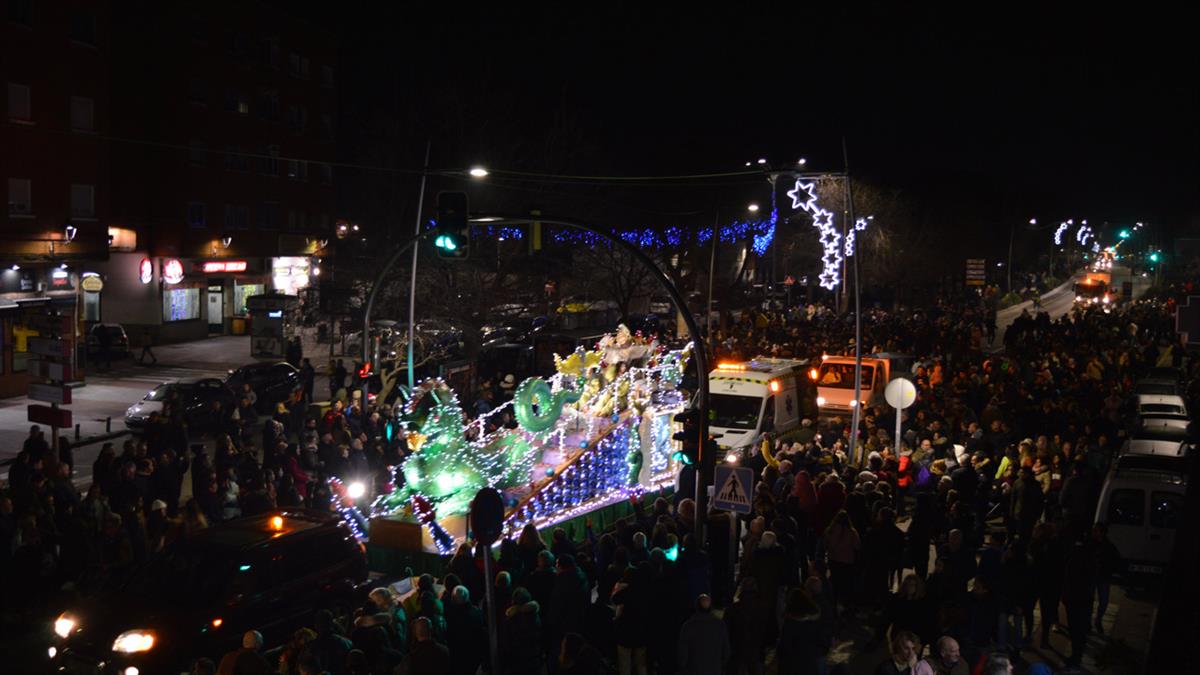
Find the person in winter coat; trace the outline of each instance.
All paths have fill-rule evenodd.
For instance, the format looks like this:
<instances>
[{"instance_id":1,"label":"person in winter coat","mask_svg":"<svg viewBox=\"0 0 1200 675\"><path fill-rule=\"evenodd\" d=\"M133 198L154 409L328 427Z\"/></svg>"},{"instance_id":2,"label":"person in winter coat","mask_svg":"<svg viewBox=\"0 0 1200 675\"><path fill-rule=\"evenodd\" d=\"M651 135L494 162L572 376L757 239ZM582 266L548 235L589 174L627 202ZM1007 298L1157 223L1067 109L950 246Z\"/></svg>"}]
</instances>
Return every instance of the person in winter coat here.
<instances>
[{"instance_id":1,"label":"person in winter coat","mask_svg":"<svg viewBox=\"0 0 1200 675\"><path fill-rule=\"evenodd\" d=\"M538 675L542 668L542 641L541 637L542 625L539 606L524 587L518 587L512 591L511 604L505 612L501 633L502 662L506 675Z\"/></svg>"},{"instance_id":2,"label":"person in winter coat","mask_svg":"<svg viewBox=\"0 0 1200 675\"><path fill-rule=\"evenodd\" d=\"M813 525L814 532L817 536L821 536L825 529L838 513L844 509L846 498L846 491L844 486L836 476L830 474L818 490L818 505L816 521Z\"/></svg>"},{"instance_id":3,"label":"person in winter coat","mask_svg":"<svg viewBox=\"0 0 1200 675\"><path fill-rule=\"evenodd\" d=\"M724 619L731 644L731 668L738 675L762 675L764 671L765 641L763 637L765 630L764 617L758 608L758 587L754 577L747 577L742 580L732 604L724 613Z\"/></svg>"},{"instance_id":4,"label":"person in winter coat","mask_svg":"<svg viewBox=\"0 0 1200 675\"><path fill-rule=\"evenodd\" d=\"M757 581L759 608L765 630L764 640L771 642L776 638L778 630L777 619L782 591L786 586L789 573L789 567L784 549L778 545L776 533L768 529L763 534L752 557L750 575Z\"/></svg>"},{"instance_id":5,"label":"person in winter coat","mask_svg":"<svg viewBox=\"0 0 1200 675\"><path fill-rule=\"evenodd\" d=\"M1066 608L1071 646L1071 656L1065 661L1068 667L1078 667L1081 662L1091 623L1092 604L1095 591L1096 563L1096 548L1091 538L1082 534L1074 542L1066 556L1062 587L1062 599Z\"/></svg>"},{"instance_id":6,"label":"person in winter coat","mask_svg":"<svg viewBox=\"0 0 1200 675\"><path fill-rule=\"evenodd\" d=\"M1013 485L1010 500L1009 526L1011 530L1010 534L1018 534L1023 541L1029 541L1036 523L1041 518L1044 506L1045 494L1041 482L1036 479L1032 467L1026 466L1021 469L1020 475Z\"/></svg>"},{"instance_id":7,"label":"person in winter coat","mask_svg":"<svg viewBox=\"0 0 1200 675\"><path fill-rule=\"evenodd\" d=\"M858 533L851 524L849 516L845 511L839 511L824 533L823 538L828 559L828 563L835 601L839 610L848 606L854 595L855 566L858 559L858 553L861 548L861 541Z\"/></svg>"},{"instance_id":8,"label":"person in winter coat","mask_svg":"<svg viewBox=\"0 0 1200 675\"><path fill-rule=\"evenodd\" d=\"M864 577L864 595L867 602L877 606L883 604L891 587L891 574L901 568L906 536L895 524L895 512L889 507L883 507L877 512L873 523L863 539Z\"/></svg>"},{"instance_id":9,"label":"person in winter coat","mask_svg":"<svg viewBox=\"0 0 1200 675\"><path fill-rule=\"evenodd\" d=\"M627 568L620 582L614 585L611 601L615 607L614 632L617 645L618 669L622 675L634 674L647 675L647 651L650 615L652 611L649 585L652 574L649 563L642 563L635 567Z\"/></svg>"},{"instance_id":10,"label":"person in winter coat","mask_svg":"<svg viewBox=\"0 0 1200 675\"><path fill-rule=\"evenodd\" d=\"M561 643L561 636L567 633L578 633L582 631L585 610L590 601L590 588L584 575L579 569L572 555L565 554L558 557L556 572L551 591L550 605L546 616L547 620L546 632L550 634L548 644L552 646Z\"/></svg>"},{"instance_id":11,"label":"person in winter coat","mask_svg":"<svg viewBox=\"0 0 1200 675\"><path fill-rule=\"evenodd\" d=\"M731 651L729 637L722 619L712 613L712 599L707 595L702 593L695 601L696 612L681 627L678 642L678 672L684 675L723 675L725 666L729 659Z\"/></svg>"},{"instance_id":12,"label":"person in winter coat","mask_svg":"<svg viewBox=\"0 0 1200 675\"><path fill-rule=\"evenodd\" d=\"M1053 523L1042 523L1035 529L1030 545L1031 575L1036 591L1041 618L1040 635L1040 646L1048 649L1051 626L1057 622L1063 581L1062 572L1065 566L1064 552Z\"/></svg>"},{"instance_id":13,"label":"person in winter coat","mask_svg":"<svg viewBox=\"0 0 1200 675\"><path fill-rule=\"evenodd\" d=\"M782 626L776 649L776 663L779 675L817 675L826 671L824 661L829 645L822 639L821 612L817 605L804 589L794 589L789 592Z\"/></svg>"},{"instance_id":14,"label":"person in winter coat","mask_svg":"<svg viewBox=\"0 0 1200 675\"><path fill-rule=\"evenodd\" d=\"M445 614L447 629L447 647L450 651L451 661L450 674L455 675L474 675L486 655L487 635L483 612L471 603L468 587L460 585L453 589L449 603L446 607Z\"/></svg>"},{"instance_id":15,"label":"person in winter coat","mask_svg":"<svg viewBox=\"0 0 1200 675\"><path fill-rule=\"evenodd\" d=\"M931 644L937 635L937 607L933 606L926 594L924 582L914 574L909 574L903 580L897 593L892 594L885 605L884 620L879 626L876 636L876 640L882 640L889 630L893 635L900 631L908 631L918 635L922 644Z\"/></svg>"}]
</instances>

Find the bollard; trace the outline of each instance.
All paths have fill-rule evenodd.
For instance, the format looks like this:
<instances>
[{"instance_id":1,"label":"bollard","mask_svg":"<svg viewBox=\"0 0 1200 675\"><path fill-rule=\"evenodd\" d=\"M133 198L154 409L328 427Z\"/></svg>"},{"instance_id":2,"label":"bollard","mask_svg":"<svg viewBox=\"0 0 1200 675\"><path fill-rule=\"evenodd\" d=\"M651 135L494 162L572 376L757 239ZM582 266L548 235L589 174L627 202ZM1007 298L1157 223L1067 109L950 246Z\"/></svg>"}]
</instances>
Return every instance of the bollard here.
<instances>
[{"instance_id":1,"label":"bollard","mask_svg":"<svg viewBox=\"0 0 1200 675\"><path fill-rule=\"evenodd\" d=\"M111 433L111 424L112 420L111 416L110 416L106 418L106 433Z\"/></svg>"},{"instance_id":2,"label":"bollard","mask_svg":"<svg viewBox=\"0 0 1200 675\"><path fill-rule=\"evenodd\" d=\"M78 422L75 426L75 440L77 441L80 439L81 435L81 430L80 428L81 426Z\"/></svg>"}]
</instances>

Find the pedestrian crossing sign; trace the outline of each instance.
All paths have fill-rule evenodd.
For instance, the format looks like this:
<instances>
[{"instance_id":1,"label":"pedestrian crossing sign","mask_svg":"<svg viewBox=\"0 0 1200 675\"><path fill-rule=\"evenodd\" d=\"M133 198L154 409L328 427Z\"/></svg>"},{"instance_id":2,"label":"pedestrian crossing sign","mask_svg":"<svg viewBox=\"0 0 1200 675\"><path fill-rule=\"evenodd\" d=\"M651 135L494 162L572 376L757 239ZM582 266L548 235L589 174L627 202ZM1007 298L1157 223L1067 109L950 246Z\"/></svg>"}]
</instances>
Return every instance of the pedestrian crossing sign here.
<instances>
[{"instance_id":1,"label":"pedestrian crossing sign","mask_svg":"<svg viewBox=\"0 0 1200 675\"><path fill-rule=\"evenodd\" d=\"M751 505L753 478L753 470L745 467L715 466L714 483L716 489L713 500L713 508L744 514L748 514L752 511Z\"/></svg>"}]
</instances>

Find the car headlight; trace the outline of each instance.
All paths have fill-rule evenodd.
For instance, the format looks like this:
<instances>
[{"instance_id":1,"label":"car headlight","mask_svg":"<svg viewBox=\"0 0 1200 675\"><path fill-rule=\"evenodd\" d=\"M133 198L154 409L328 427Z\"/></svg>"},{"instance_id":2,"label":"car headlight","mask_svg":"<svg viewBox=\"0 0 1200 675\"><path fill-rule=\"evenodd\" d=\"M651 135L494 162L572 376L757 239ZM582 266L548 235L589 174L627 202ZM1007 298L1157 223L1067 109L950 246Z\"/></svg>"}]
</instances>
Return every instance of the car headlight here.
<instances>
[{"instance_id":1,"label":"car headlight","mask_svg":"<svg viewBox=\"0 0 1200 675\"><path fill-rule=\"evenodd\" d=\"M73 632L77 625L75 621L65 615L62 615L54 621L54 631L60 638L66 638Z\"/></svg>"},{"instance_id":2,"label":"car headlight","mask_svg":"<svg viewBox=\"0 0 1200 675\"><path fill-rule=\"evenodd\" d=\"M113 652L124 653L138 653L148 651L155 645L155 636L151 631L137 630L131 630L120 634L114 642L112 648Z\"/></svg>"},{"instance_id":3,"label":"car headlight","mask_svg":"<svg viewBox=\"0 0 1200 675\"><path fill-rule=\"evenodd\" d=\"M1077 295L1075 299L1078 302L1083 300L1082 296L1078 295Z\"/></svg>"},{"instance_id":4,"label":"car headlight","mask_svg":"<svg viewBox=\"0 0 1200 675\"><path fill-rule=\"evenodd\" d=\"M817 405L819 406L823 406L826 404L826 400L824 397L818 396L816 400Z\"/></svg>"},{"instance_id":5,"label":"car headlight","mask_svg":"<svg viewBox=\"0 0 1200 675\"><path fill-rule=\"evenodd\" d=\"M1110 298L1107 296L1105 296L1102 301L1103 303L1107 304L1110 302Z\"/></svg>"}]
</instances>

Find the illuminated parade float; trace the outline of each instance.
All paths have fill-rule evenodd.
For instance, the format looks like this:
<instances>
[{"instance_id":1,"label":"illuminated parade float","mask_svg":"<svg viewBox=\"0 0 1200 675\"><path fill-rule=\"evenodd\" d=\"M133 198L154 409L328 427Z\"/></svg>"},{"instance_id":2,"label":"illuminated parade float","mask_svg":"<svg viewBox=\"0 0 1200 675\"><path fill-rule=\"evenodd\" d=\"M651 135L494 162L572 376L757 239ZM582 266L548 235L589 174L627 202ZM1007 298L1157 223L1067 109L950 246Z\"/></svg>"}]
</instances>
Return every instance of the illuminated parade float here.
<instances>
[{"instance_id":1,"label":"illuminated parade float","mask_svg":"<svg viewBox=\"0 0 1200 675\"><path fill-rule=\"evenodd\" d=\"M506 536L515 537L527 523L546 528L675 484L678 462L673 456L673 418L687 403L679 387L692 346L670 351L654 340L634 335L623 325L588 350L580 348L564 358L555 356L555 373L547 379L532 377L519 383L512 399L483 417L467 423L456 393L441 378L426 379L395 406L396 426L405 437L409 454L397 469L396 486L362 510L346 498L345 487L333 480L334 493L343 496L341 512L359 535L368 521L373 543L377 533L406 531L398 547L446 553L468 538L466 512L476 491L488 485L502 492L506 506L504 526ZM508 410L516 420L516 428L487 429L486 420L499 421Z\"/></svg>"}]
</instances>

